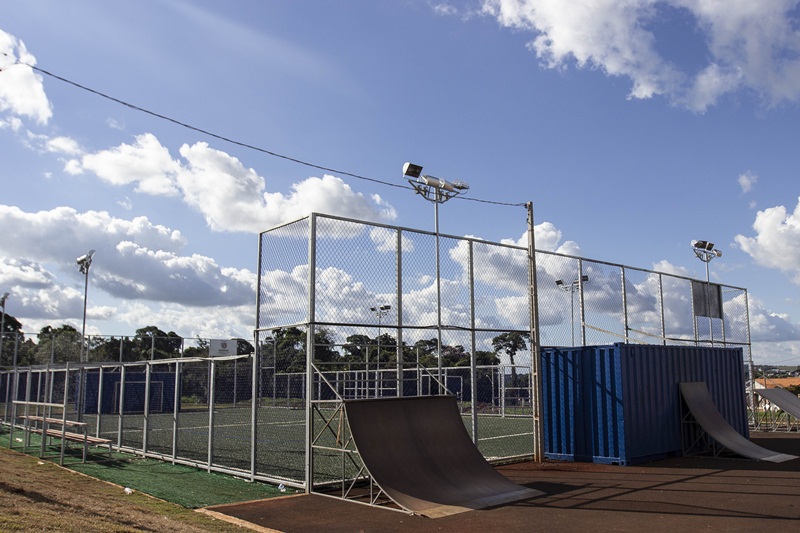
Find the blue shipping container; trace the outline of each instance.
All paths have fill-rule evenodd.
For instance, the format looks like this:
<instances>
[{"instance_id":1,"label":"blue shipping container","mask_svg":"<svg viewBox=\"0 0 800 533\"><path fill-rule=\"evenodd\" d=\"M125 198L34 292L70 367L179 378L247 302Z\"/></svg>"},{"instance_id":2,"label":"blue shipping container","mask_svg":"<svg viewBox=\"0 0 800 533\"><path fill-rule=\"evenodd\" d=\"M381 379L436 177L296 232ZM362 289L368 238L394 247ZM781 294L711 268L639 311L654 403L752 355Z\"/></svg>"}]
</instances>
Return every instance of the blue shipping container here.
<instances>
[{"instance_id":1,"label":"blue shipping container","mask_svg":"<svg viewBox=\"0 0 800 533\"><path fill-rule=\"evenodd\" d=\"M547 348L542 351L542 384L545 454L550 459L618 464L634 464L682 454L680 382L702 381L706 383L718 409L732 427L745 437L749 436L747 420L742 348L635 345L618 343L613 345L566 348Z\"/></svg>"}]
</instances>

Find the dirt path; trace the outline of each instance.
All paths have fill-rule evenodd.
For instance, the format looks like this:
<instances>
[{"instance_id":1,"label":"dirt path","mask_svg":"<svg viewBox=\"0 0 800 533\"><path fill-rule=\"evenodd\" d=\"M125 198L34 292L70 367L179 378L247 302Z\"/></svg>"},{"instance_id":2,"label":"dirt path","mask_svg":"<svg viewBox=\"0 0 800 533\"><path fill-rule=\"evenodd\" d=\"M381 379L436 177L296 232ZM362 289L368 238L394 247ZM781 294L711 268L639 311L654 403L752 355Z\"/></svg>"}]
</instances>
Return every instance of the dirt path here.
<instances>
[{"instance_id":1,"label":"dirt path","mask_svg":"<svg viewBox=\"0 0 800 533\"><path fill-rule=\"evenodd\" d=\"M144 531L163 532L246 531L239 527L155 498L139 493L126 494L122 487L97 480L47 462L0 447L0 531L50 531L87 533L92 532L139 532Z\"/></svg>"}]
</instances>

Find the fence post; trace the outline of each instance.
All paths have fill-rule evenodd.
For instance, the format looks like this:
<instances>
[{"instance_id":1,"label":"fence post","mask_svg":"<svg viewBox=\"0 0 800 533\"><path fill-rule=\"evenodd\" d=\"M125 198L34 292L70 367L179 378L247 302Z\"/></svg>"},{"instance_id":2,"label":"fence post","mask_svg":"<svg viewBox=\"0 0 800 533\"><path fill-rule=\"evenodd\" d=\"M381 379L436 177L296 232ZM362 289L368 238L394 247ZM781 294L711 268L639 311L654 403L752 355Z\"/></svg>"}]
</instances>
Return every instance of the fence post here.
<instances>
[{"instance_id":1,"label":"fence post","mask_svg":"<svg viewBox=\"0 0 800 533\"><path fill-rule=\"evenodd\" d=\"M183 362L177 361L175 367L174 395L173 412L173 417L172 456L172 464L175 464L177 454L178 438L178 419L180 410L181 392L180 394L181 381L181 377L183 366Z\"/></svg>"},{"instance_id":2,"label":"fence post","mask_svg":"<svg viewBox=\"0 0 800 533\"><path fill-rule=\"evenodd\" d=\"M143 421L142 449L143 453L147 453L148 449L149 425L150 413L150 396L151 374L151 363L145 363L145 389Z\"/></svg>"},{"instance_id":3,"label":"fence post","mask_svg":"<svg viewBox=\"0 0 800 533\"><path fill-rule=\"evenodd\" d=\"M209 375L208 412L208 422L209 426L208 431L207 456L207 471L211 473L211 467L213 459L213 447L214 425L214 413L215 391L215 361L211 358L208 363L210 367Z\"/></svg>"}]
</instances>

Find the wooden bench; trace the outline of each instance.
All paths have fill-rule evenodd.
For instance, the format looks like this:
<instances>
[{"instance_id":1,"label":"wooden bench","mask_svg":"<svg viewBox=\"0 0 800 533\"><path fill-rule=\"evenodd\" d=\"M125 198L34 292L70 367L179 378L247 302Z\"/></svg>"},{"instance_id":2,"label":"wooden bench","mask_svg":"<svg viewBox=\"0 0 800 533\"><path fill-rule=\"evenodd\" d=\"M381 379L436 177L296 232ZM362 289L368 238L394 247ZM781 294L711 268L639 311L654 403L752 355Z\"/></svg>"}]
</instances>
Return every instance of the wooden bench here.
<instances>
[{"instance_id":1,"label":"wooden bench","mask_svg":"<svg viewBox=\"0 0 800 533\"><path fill-rule=\"evenodd\" d=\"M108 448L109 460L112 456L112 440L89 435L87 431L87 424L84 422L69 420L64 417L60 418L37 415L22 414L17 416L23 423L24 438L23 443L23 453L27 453L27 447L30 443L30 434L34 433L42 435L41 451L40 456L44 457L44 451L46 438L56 438L61 439L61 449L60 464L63 464L65 446L68 441L80 443L84 446L82 459L85 464L87 458L89 445ZM58 404L47 404L40 402L15 402L19 406L25 406L26 413L30 407L37 407L62 408L65 415L65 406ZM68 432L67 428L76 430ZM50 426L61 426L56 428Z\"/></svg>"}]
</instances>

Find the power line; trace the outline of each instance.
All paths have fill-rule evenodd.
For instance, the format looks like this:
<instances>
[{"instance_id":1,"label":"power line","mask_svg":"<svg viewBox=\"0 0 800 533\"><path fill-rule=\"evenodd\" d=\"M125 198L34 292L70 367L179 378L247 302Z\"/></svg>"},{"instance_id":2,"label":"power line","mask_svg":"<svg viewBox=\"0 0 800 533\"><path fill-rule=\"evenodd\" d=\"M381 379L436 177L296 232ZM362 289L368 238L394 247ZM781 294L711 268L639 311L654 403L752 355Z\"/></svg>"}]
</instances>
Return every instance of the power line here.
<instances>
[{"instance_id":1,"label":"power line","mask_svg":"<svg viewBox=\"0 0 800 533\"><path fill-rule=\"evenodd\" d=\"M415 190L410 187L373 178L316 164L282 154L224 136L153 111L109 95L38 67L24 62L4 52L0 52L5 56L13 60L15 64L26 66L35 71L90 93L134 110L228 143L312 168L392 187L410 190ZM465 197L457 197L458 199L489 204L517 207L524 207L526 203L512 203Z\"/></svg>"}]
</instances>

